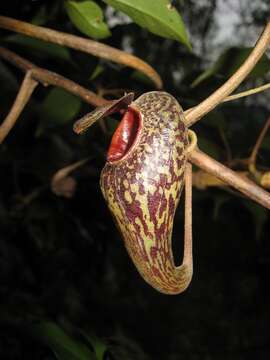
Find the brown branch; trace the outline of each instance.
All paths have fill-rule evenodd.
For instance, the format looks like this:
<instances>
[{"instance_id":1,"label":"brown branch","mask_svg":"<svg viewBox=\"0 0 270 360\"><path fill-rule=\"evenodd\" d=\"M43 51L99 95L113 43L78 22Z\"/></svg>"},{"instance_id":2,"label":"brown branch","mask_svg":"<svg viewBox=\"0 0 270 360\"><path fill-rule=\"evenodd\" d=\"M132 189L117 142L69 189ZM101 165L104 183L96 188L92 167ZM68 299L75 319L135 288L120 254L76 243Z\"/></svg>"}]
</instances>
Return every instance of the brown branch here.
<instances>
[{"instance_id":1,"label":"brown branch","mask_svg":"<svg viewBox=\"0 0 270 360\"><path fill-rule=\"evenodd\" d=\"M194 186L199 189L204 190L209 187L225 187L230 186L230 185L219 179L215 176L208 173L202 170L198 170L193 173L193 177L192 178L193 182L193 186ZM270 171L265 171L267 172L261 173L260 179L256 179L256 183L263 187L267 189L270 189ZM250 172L248 171L238 171L233 171L236 175L241 177L250 178Z\"/></svg>"},{"instance_id":2,"label":"brown branch","mask_svg":"<svg viewBox=\"0 0 270 360\"><path fill-rule=\"evenodd\" d=\"M28 102L35 88L39 83L31 77L31 70L28 70L25 76L19 91L15 100L9 113L3 122L0 127L0 144L2 143L8 134L15 124L19 116Z\"/></svg>"},{"instance_id":3,"label":"brown branch","mask_svg":"<svg viewBox=\"0 0 270 360\"><path fill-rule=\"evenodd\" d=\"M140 71L149 77L153 81L157 88L162 88L162 81L158 73L148 64L139 58L135 56L101 43L92 40L46 28L38 26L4 16L0 16L0 27L9 30L24 34L25 35L51 42L85 52L98 57L128 66Z\"/></svg>"},{"instance_id":4,"label":"brown branch","mask_svg":"<svg viewBox=\"0 0 270 360\"><path fill-rule=\"evenodd\" d=\"M0 47L0 57L11 63L23 71L31 70L31 77L46 86L50 84L64 89L73 94L81 98L86 102L94 106L100 106L105 105L108 101L101 97L97 95L93 92L62 76L54 72L39 67L27 60L13 52L5 48Z\"/></svg>"},{"instance_id":5,"label":"brown branch","mask_svg":"<svg viewBox=\"0 0 270 360\"><path fill-rule=\"evenodd\" d=\"M244 171L234 171L238 176L247 178L252 179L259 185L265 188L270 189L270 171L265 171L257 170L256 166L256 162L257 154L265 136L267 131L270 127L270 116L266 122L257 139L251 154L248 159L232 159L228 159L228 163L233 164L244 166L248 169ZM202 170L199 170L193 173L193 185L199 189L205 189L208 187L224 187L229 186L225 182L219 179L215 176L208 173Z\"/></svg>"},{"instance_id":6,"label":"brown branch","mask_svg":"<svg viewBox=\"0 0 270 360\"><path fill-rule=\"evenodd\" d=\"M270 43L270 23L269 21L266 27L253 50L245 61L235 73L219 88L207 98L198 105L191 109L185 112L187 126L190 126L196 122L205 115L212 110L237 88L242 81L246 78L263 55Z\"/></svg>"},{"instance_id":7,"label":"brown branch","mask_svg":"<svg viewBox=\"0 0 270 360\"><path fill-rule=\"evenodd\" d=\"M195 150L190 155L190 161L202 169L208 172L232 186L267 208L270 209L270 194L247 179L242 178L232 171L200 151L201 150ZM0 48L0 56L27 72L29 79L33 80L32 77L36 80L40 81L45 85L50 84L62 87L67 90L80 97L88 103L94 104L94 100L90 97L94 94L89 91L75 83L59 75L38 67L8 50ZM104 102L95 105L104 105L105 100L95 95L97 102L99 101Z\"/></svg>"},{"instance_id":8,"label":"brown branch","mask_svg":"<svg viewBox=\"0 0 270 360\"><path fill-rule=\"evenodd\" d=\"M201 151L197 149L190 154L189 159L192 163L221 180L227 183L253 200L257 202L268 209L270 209L270 194L260 187L251 181L246 178L242 177L238 175L233 171L210 157Z\"/></svg>"}]
</instances>

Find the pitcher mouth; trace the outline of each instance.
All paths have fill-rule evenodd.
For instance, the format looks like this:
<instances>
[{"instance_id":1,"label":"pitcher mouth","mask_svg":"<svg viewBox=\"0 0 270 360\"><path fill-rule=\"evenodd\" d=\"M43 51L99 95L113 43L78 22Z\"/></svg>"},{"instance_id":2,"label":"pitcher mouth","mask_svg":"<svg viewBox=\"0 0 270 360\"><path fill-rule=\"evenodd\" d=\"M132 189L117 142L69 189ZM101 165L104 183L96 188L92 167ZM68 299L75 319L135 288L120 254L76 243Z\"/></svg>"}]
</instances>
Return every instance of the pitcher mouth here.
<instances>
[{"instance_id":1,"label":"pitcher mouth","mask_svg":"<svg viewBox=\"0 0 270 360\"><path fill-rule=\"evenodd\" d=\"M122 160L128 156L137 143L142 127L142 117L140 111L133 106L130 105L124 114L120 123L114 133L108 150L107 157L107 161L111 163Z\"/></svg>"}]
</instances>

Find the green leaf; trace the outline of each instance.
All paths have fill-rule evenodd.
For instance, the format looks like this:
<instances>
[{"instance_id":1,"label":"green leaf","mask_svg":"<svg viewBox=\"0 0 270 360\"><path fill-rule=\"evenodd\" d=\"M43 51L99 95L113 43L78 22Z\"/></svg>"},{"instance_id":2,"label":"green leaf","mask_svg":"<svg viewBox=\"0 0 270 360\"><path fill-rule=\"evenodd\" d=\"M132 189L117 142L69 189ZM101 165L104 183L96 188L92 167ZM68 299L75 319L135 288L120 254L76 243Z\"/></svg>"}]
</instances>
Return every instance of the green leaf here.
<instances>
[{"instance_id":1,"label":"green leaf","mask_svg":"<svg viewBox=\"0 0 270 360\"><path fill-rule=\"evenodd\" d=\"M52 322L45 322L45 321L33 326L32 329L35 336L37 337L50 348L54 353L58 360L96 360L96 357L93 353L87 346L80 342L75 340L68 335L56 324Z\"/></svg>"},{"instance_id":2,"label":"green leaf","mask_svg":"<svg viewBox=\"0 0 270 360\"><path fill-rule=\"evenodd\" d=\"M141 72L136 70L131 74L131 79L133 79L140 82L144 84L144 85L153 86L153 83L150 78Z\"/></svg>"},{"instance_id":3,"label":"green leaf","mask_svg":"<svg viewBox=\"0 0 270 360\"><path fill-rule=\"evenodd\" d=\"M245 48L233 47L228 49L220 55L216 62L210 67L206 70L200 75L192 82L191 87L194 87L198 85L202 82L214 75L220 75L225 78L230 77L241 65L249 55L253 48ZM253 78L260 77L264 75L270 71L270 62L269 58L265 55L263 56L256 65L247 78Z\"/></svg>"},{"instance_id":4,"label":"green leaf","mask_svg":"<svg viewBox=\"0 0 270 360\"><path fill-rule=\"evenodd\" d=\"M57 58L64 61L72 62L68 49L62 46L37 39L25 36L20 34L15 34L17 35L12 35L7 37L4 41L13 44L20 45L25 49L33 51L35 55L44 55L48 57Z\"/></svg>"},{"instance_id":5,"label":"green leaf","mask_svg":"<svg viewBox=\"0 0 270 360\"><path fill-rule=\"evenodd\" d=\"M89 80L93 81L94 80L100 75L104 72L104 67L100 64L98 64L95 68L91 75Z\"/></svg>"},{"instance_id":6,"label":"green leaf","mask_svg":"<svg viewBox=\"0 0 270 360\"><path fill-rule=\"evenodd\" d=\"M65 3L65 7L68 15L74 26L80 31L86 35L93 38L98 39L102 39L107 37L111 35L110 31L107 25L103 20L103 13L101 8L93 1L87 0L79 2L68 0Z\"/></svg>"},{"instance_id":7,"label":"green leaf","mask_svg":"<svg viewBox=\"0 0 270 360\"><path fill-rule=\"evenodd\" d=\"M60 88L53 88L49 93L43 102L40 108L40 114L41 122L36 134L37 136L41 134L46 128L52 128L57 126L66 124L75 118L79 111L81 106L81 100L77 97L71 94Z\"/></svg>"},{"instance_id":8,"label":"green leaf","mask_svg":"<svg viewBox=\"0 0 270 360\"><path fill-rule=\"evenodd\" d=\"M103 0L104 2L118 10L123 12L129 16L134 22L144 28L147 28L151 32L162 37L176 40L182 43L191 49L191 45L188 39L184 24L180 15L175 8L171 6L171 2L167 0Z\"/></svg>"},{"instance_id":9,"label":"green leaf","mask_svg":"<svg viewBox=\"0 0 270 360\"><path fill-rule=\"evenodd\" d=\"M96 356L97 360L103 360L104 358L104 356L107 350L107 345L101 340L94 335L92 334L90 335L83 331L80 331L82 335L86 340L94 349Z\"/></svg>"}]
</instances>

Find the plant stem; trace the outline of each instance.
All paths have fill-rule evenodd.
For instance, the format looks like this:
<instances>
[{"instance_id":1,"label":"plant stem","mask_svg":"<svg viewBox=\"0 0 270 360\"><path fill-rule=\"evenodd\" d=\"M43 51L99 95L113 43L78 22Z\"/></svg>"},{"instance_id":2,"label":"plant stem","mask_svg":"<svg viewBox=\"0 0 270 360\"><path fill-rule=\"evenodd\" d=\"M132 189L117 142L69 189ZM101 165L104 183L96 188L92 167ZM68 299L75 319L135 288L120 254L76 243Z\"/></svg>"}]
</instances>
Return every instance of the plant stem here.
<instances>
[{"instance_id":1,"label":"plant stem","mask_svg":"<svg viewBox=\"0 0 270 360\"><path fill-rule=\"evenodd\" d=\"M211 174L230 185L247 196L251 199L257 202L268 209L270 209L270 193L266 191L251 181L246 178L242 177L238 175L233 171L210 157L201 151L197 149L190 154L189 160L194 164L205 171Z\"/></svg>"},{"instance_id":2,"label":"plant stem","mask_svg":"<svg viewBox=\"0 0 270 360\"><path fill-rule=\"evenodd\" d=\"M158 73L148 64L139 58L135 56L101 43L88 39L54 30L44 27L38 26L4 16L0 16L0 27L9 30L46 41L69 47L101 58L128 66L140 71L149 77L153 81L157 88L162 88L162 81Z\"/></svg>"},{"instance_id":3,"label":"plant stem","mask_svg":"<svg viewBox=\"0 0 270 360\"><path fill-rule=\"evenodd\" d=\"M25 76L19 91L15 100L8 114L3 122L0 127L0 144L2 143L17 121L17 120L24 108L28 102L35 88L39 83L31 77L31 70L28 70Z\"/></svg>"}]
</instances>

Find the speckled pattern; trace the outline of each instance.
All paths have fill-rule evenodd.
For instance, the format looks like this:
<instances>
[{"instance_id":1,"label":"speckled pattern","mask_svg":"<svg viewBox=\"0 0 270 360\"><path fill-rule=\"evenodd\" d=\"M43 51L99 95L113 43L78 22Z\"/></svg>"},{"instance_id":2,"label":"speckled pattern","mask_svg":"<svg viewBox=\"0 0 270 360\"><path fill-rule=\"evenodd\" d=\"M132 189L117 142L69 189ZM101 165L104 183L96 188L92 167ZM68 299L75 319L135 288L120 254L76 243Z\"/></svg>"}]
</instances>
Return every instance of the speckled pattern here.
<instances>
[{"instance_id":1,"label":"speckled pattern","mask_svg":"<svg viewBox=\"0 0 270 360\"><path fill-rule=\"evenodd\" d=\"M142 118L142 128L137 143L123 159L112 163L107 162L102 172L100 181L102 192L115 219L120 231L129 254L142 277L152 286L159 291L168 294L176 294L185 290L192 278L192 271L185 264L175 268L171 246L171 240L174 216L181 194L186 163L186 151L188 144L187 129L183 121L183 110L175 99L166 92L156 92L145 93L130 105L140 111Z\"/></svg>"}]
</instances>

